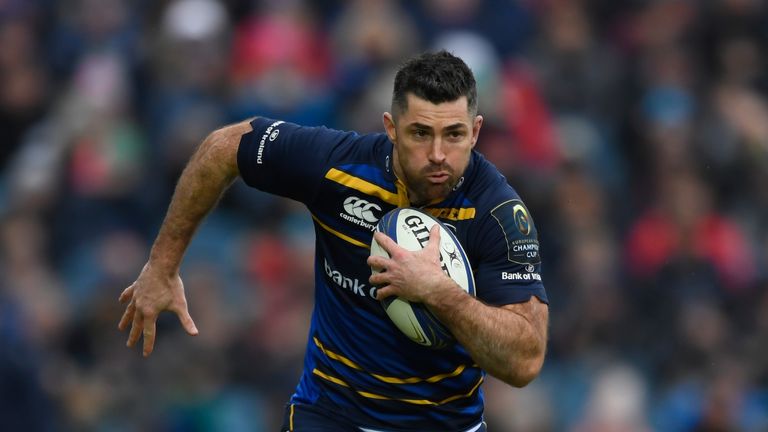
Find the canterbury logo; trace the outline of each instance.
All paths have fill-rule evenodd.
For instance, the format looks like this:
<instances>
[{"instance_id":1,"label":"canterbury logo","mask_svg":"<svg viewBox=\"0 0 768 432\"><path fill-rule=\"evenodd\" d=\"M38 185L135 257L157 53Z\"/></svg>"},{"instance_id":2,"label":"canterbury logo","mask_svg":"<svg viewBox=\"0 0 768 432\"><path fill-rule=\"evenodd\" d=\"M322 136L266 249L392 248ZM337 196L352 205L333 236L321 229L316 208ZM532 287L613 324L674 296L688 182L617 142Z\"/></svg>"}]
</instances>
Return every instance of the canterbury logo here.
<instances>
[{"instance_id":1,"label":"canterbury logo","mask_svg":"<svg viewBox=\"0 0 768 432\"><path fill-rule=\"evenodd\" d=\"M374 223L378 221L378 218L374 215L373 211L381 211L381 209L378 205L353 196L348 198L343 202L344 209L347 213L370 223Z\"/></svg>"}]
</instances>

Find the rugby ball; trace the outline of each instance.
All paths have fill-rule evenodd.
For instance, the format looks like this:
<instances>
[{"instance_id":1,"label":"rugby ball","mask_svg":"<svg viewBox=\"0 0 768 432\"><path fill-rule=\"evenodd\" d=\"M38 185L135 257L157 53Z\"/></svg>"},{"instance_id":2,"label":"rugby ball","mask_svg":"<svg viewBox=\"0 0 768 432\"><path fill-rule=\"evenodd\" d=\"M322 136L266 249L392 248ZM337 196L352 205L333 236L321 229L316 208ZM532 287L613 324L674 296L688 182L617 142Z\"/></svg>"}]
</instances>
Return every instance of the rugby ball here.
<instances>
[{"instance_id":1,"label":"rugby ball","mask_svg":"<svg viewBox=\"0 0 768 432\"><path fill-rule=\"evenodd\" d=\"M377 224L376 231L382 232L391 238L400 246L407 250L416 251L422 249L428 244L430 230L437 223L440 227L440 261L443 271L470 295L475 296L475 286L473 274L469 261L461 245L455 235L441 222L429 214L414 208L397 208L384 215ZM443 348L456 341L446 326L422 303L411 302L403 298L391 296L381 301L384 310L395 325L409 338L419 344L434 348ZM371 255L390 257L374 238L371 244ZM373 268L372 273L378 273Z\"/></svg>"}]
</instances>

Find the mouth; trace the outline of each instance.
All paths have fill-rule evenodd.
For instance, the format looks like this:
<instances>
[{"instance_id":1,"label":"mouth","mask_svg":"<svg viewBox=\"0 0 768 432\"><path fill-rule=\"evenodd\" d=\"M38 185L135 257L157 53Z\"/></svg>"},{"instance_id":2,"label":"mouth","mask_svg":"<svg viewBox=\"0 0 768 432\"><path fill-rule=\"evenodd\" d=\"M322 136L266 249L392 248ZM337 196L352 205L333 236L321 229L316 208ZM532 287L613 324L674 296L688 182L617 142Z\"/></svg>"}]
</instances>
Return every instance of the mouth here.
<instances>
[{"instance_id":1,"label":"mouth","mask_svg":"<svg viewBox=\"0 0 768 432\"><path fill-rule=\"evenodd\" d=\"M428 175L426 177L429 182L433 184L441 184L447 182L450 177L449 173L445 172L437 172L435 173L426 174Z\"/></svg>"}]
</instances>

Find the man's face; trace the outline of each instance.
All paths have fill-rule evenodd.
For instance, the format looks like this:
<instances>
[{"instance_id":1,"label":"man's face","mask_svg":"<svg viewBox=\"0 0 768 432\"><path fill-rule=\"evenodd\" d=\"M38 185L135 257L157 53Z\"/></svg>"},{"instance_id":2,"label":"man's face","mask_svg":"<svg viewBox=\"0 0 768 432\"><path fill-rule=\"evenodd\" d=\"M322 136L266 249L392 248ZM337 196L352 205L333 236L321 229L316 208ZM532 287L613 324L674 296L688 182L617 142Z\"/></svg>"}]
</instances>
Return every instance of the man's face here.
<instances>
[{"instance_id":1,"label":"man's face","mask_svg":"<svg viewBox=\"0 0 768 432\"><path fill-rule=\"evenodd\" d=\"M446 197L456 185L467 167L472 149L476 143L483 118L478 115L472 118L468 108L467 98L463 96L454 101L434 104L411 94L407 94L407 109L395 118L389 113L384 113L383 120L386 131L390 139L394 144L393 167L398 178L404 182L407 187L411 204L420 206L436 202Z\"/></svg>"}]
</instances>

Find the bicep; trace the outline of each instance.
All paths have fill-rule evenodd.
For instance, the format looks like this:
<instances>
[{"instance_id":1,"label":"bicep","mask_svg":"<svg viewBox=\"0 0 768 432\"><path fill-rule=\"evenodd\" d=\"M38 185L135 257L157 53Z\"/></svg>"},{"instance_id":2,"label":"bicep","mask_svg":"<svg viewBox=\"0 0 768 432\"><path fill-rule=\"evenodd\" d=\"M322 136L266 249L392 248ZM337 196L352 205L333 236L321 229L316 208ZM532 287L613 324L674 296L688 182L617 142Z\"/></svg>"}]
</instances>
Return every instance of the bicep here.
<instances>
[{"instance_id":1,"label":"bicep","mask_svg":"<svg viewBox=\"0 0 768 432\"><path fill-rule=\"evenodd\" d=\"M217 163L229 178L234 178L240 174L238 166L237 156L241 138L253 130L250 120L246 120L241 122L225 126L212 132L203 142L195 157L200 158L215 159Z\"/></svg>"}]
</instances>

